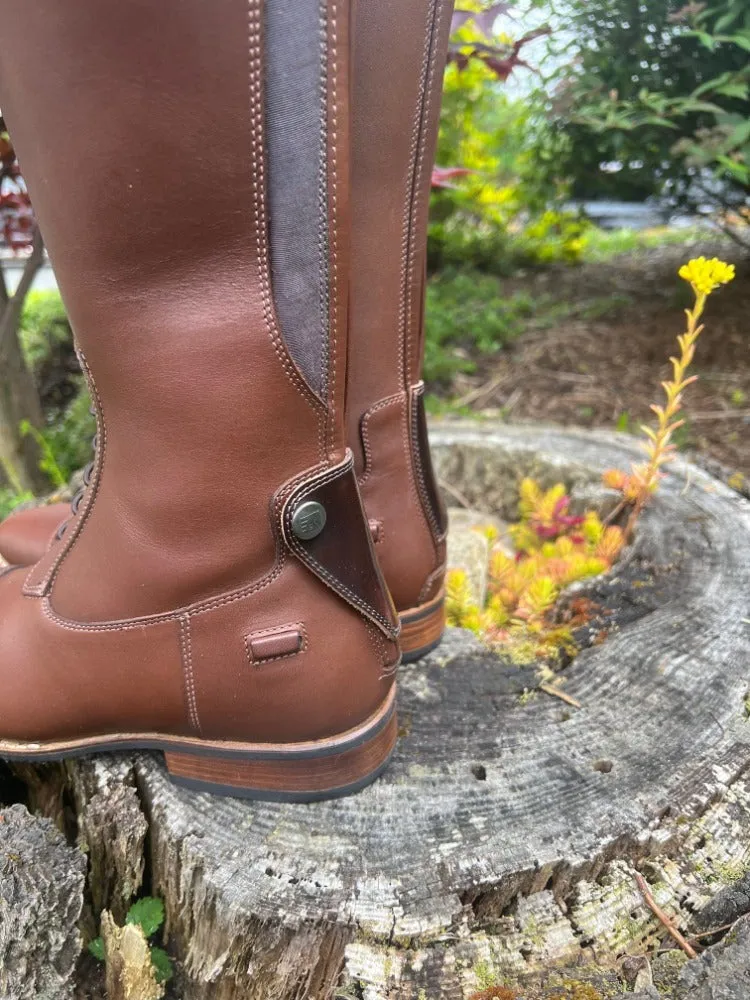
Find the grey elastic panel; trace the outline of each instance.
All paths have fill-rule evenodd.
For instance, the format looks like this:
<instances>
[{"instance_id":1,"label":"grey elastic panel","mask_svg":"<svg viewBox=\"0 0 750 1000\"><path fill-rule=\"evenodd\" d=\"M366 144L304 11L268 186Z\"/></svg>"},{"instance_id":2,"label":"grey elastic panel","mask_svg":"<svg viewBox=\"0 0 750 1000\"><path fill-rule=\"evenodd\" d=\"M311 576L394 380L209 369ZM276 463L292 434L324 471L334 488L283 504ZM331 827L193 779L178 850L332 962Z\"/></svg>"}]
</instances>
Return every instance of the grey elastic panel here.
<instances>
[{"instance_id":1,"label":"grey elastic panel","mask_svg":"<svg viewBox=\"0 0 750 1000\"><path fill-rule=\"evenodd\" d=\"M266 90L265 100L271 268L274 298L281 331L290 353L313 390L322 395L326 389L328 326L328 253L326 181L325 24L322 19L321 0L265 0Z\"/></svg>"}]
</instances>

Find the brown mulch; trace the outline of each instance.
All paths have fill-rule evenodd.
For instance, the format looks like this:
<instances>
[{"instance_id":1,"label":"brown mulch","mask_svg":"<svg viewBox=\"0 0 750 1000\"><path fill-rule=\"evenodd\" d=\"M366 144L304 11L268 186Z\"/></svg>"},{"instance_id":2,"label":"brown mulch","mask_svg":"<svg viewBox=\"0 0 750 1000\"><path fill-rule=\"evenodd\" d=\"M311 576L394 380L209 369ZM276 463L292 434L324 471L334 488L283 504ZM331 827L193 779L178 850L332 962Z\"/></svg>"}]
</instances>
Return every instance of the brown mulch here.
<instances>
[{"instance_id":1,"label":"brown mulch","mask_svg":"<svg viewBox=\"0 0 750 1000\"><path fill-rule=\"evenodd\" d=\"M732 261L738 270L734 282L710 296L705 317L705 329L698 343L694 371L700 379L685 392L686 425L676 438L680 448L699 452L719 461L731 473L740 473L750 480L750 262L734 244L708 233L704 240L619 256L608 263L588 263L578 267L531 272L504 284L504 294L523 289L535 297L552 298L571 307L568 316L545 328L530 327L513 346L492 357L483 358L475 375L458 377L452 388L451 396L478 410L497 409L510 420L536 420L583 426L618 427L637 433L640 423L650 418L649 403L662 401L661 380L672 374L668 358L676 350L675 338L684 328L681 310L691 303L689 288L677 276L678 267L689 258L702 254ZM585 318L603 308L605 315Z\"/></svg>"}]
</instances>

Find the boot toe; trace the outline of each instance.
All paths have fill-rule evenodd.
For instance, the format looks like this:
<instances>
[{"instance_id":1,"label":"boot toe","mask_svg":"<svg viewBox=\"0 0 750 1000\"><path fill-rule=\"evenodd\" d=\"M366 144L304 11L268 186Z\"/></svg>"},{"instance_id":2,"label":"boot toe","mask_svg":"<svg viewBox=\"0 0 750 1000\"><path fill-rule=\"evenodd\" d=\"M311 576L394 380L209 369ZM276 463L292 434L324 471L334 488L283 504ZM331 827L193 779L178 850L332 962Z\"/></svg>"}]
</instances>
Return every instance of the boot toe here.
<instances>
[{"instance_id":1,"label":"boot toe","mask_svg":"<svg viewBox=\"0 0 750 1000\"><path fill-rule=\"evenodd\" d=\"M14 512L0 524L0 557L11 565L26 566L35 564L45 553L56 531L69 512L68 506L62 503Z\"/></svg>"}]
</instances>

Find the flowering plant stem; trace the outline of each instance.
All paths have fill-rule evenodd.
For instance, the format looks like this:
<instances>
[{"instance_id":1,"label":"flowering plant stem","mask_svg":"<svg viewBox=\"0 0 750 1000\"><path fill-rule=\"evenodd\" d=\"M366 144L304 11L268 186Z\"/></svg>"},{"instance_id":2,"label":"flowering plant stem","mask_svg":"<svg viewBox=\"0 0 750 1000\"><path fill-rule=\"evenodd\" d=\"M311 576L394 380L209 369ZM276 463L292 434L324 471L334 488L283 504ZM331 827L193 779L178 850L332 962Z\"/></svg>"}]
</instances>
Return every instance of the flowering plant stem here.
<instances>
[{"instance_id":1,"label":"flowering plant stem","mask_svg":"<svg viewBox=\"0 0 750 1000\"><path fill-rule=\"evenodd\" d=\"M704 311L707 295L703 293L697 293L693 309L686 309L687 330L677 338L680 349L680 357L669 357L673 370L673 379L661 383L666 397L665 405L650 404L657 418L656 429L644 425L642 429L649 440L643 444L648 458L643 477L643 487L635 498L625 530L626 539L630 539L637 521L647 500L658 488L662 466L673 458L675 447L671 440L675 432L686 422L677 416L682 407L682 394L687 387L698 379L696 375L686 376L687 371L694 358L696 342L703 328L699 321Z\"/></svg>"},{"instance_id":2,"label":"flowering plant stem","mask_svg":"<svg viewBox=\"0 0 750 1000\"><path fill-rule=\"evenodd\" d=\"M652 404L651 408L657 418L655 427L641 426L647 440L641 444L647 456L647 462L634 464L629 474L610 469L603 476L606 485L614 487L622 493L623 499L613 516L618 515L626 506L631 508L624 532L625 540L629 541L644 507L658 488L664 465L673 459L676 450L672 440L674 433L686 422L678 416L681 410L684 390L696 380L697 376L688 376L687 372L694 359L696 343L703 329L700 323L708 296L718 287L734 279L734 267L715 258L708 260L702 257L690 261L680 269L679 275L690 284L695 298L693 306L686 310L687 326L685 332L677 338L680 352L678 357L671 356L672 378L661 383L665 394L664 406Z\"/></svg>"}]
</instances>

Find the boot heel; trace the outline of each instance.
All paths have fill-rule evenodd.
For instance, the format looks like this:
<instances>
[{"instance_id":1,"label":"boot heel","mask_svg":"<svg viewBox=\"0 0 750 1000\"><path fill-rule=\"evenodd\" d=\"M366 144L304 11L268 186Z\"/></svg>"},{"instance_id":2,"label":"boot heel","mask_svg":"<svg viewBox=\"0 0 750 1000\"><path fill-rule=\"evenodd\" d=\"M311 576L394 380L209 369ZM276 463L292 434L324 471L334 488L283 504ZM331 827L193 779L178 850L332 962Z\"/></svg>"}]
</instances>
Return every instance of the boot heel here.
<instances>
[{"instance_id":1,"label":"boot heel","mask_svg":"<svg viewBox=\"0 0 750 1000\"><path fill-rule=\"evenodd\" d=\"M205 741L186 751L164 751L167 768L173 782L197 791L269 801L308 802L353 794L376 779L387 765L396 743L398 731L394 689L382 709L364 726L336 738L308 743L274 746L210 743Z\"/></svg>"},{"instance_id":2,"label":"boot heel","mask_svg":"<svg viewBox=\"0 0 750 1000\"><path fill-rule=\"evenodd\" d=\"M444 594L441 593L436 599L426 604L400 614L401 627L400 642L402 653L402 662L406 663L411 662L427 654L440 643L445 627Z\"/></svg>"}]
</instances>

